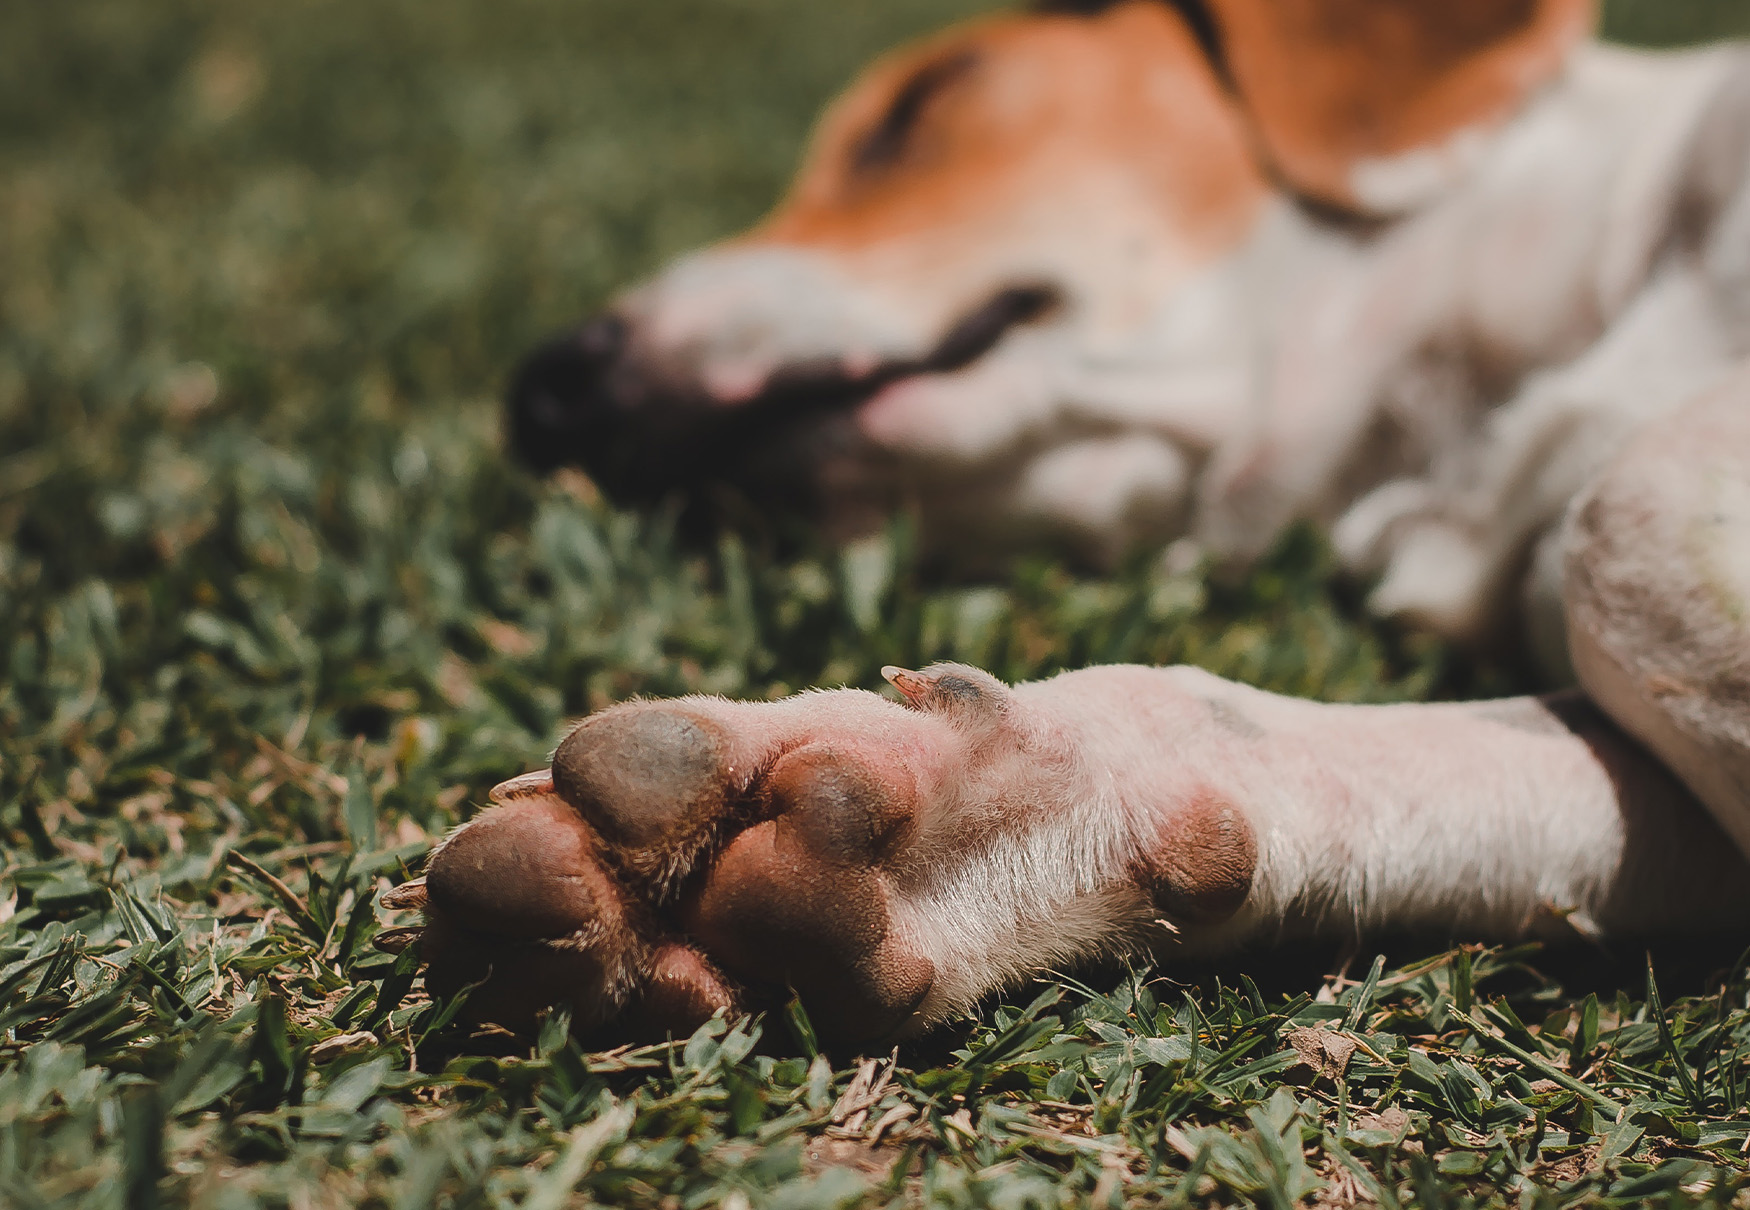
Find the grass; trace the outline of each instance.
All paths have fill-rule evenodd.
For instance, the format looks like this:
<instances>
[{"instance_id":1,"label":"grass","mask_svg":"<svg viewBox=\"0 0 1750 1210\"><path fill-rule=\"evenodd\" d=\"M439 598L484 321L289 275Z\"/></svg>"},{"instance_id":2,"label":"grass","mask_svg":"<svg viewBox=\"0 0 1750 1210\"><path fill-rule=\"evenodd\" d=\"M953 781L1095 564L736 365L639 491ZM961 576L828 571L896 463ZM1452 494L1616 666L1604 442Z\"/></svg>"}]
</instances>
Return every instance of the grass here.
<instances>
[{"instance_id":1,"label":"grass","mask_svg":"<svg viewBox=\"0 0 1750 1210\"><path fill-rule=\"evenodd\" d=\"M1437 647L1365 624L1315 539L1297 534L1244 586L1219 588L1142 563L1101 581L1027 561L993 585L943 586L918 573L902 526L852 550L779 553L759 534L690 549L663 519L614 513L577 478L533 484L501 459L494 394L518 351L643 270L756 216L785 176L812 110L871 52L977 4L950 0L824 5L798 0L380 0L376 3L85 0L0 7L0 1057L0 1206L286 1206L998 1206L1351 1203L1550 1205L1732 1200L1746 1186L1748 983L1728 952L1588 963L1528 950L1460 948L1324 974L1330 955L1262 955L1234 969L1116 973L1032 987L890 1060L815 1054L804 1017L716 1024L677 1045L585 1054L555 1020L532 1047L456 1036L406 965L375 950L376 895L500 778L541 762L566 719L628 696L704 689L757 698L816 683L876 684L880 664L960 657L1015 679L1095 660L1191 661L1281 691L1372 701L1512 684L1513 670L1473 671ZM1750 24L1741 5L1625 0L1610 12L1615 31L1665 42Z\"/></svg>"}]
</instances>

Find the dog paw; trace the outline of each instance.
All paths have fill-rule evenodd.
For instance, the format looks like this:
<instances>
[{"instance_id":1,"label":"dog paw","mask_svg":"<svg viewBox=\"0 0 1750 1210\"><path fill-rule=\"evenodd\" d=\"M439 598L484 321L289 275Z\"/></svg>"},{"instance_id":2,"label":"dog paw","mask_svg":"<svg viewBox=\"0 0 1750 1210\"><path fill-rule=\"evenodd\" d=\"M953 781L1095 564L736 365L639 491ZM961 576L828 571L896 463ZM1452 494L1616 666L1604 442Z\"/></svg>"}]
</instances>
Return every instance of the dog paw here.
<instances>
[{"instance_id":1,"label":"dog paw","mask_svg":"<svg viewBox=\"0 0 1750 1210\"><path fill-rule=\"evenodd\" d=\"M491 806L433 848L424 878L389 892L387 906L423 909L427 986L441 996L469 989L465 1017L525 1029L549 1006L568 1003L579 1028L603 1025L644 1037L686 1032L719 1009L743 1010L777 1002L794 989L824 1036L865 1042L901 1032L933 986L935 967L894 918L904 873L920 861L920 811L964 758L978 715L995 713L1006 686L972 669L946 668L917 673L889 670L907 704L858 691L817 692L777 703L751 704L700 698L626 704L586 720L558 746L551 769L512 779L491 792Z\"/></svg>"},{"instance_id":2,"label":"dog paw","mask_svg":"<svg viewBox=\"0 0 1750 1210\"><path fill-rule=\"evenodd\" d=\"M427 985L440 996L469 989L465 1016L526 1029L546 1007L568 1003L576 1026L634 1037L686 1033L717 1011L768 1008L796 993L823 1037L860 1046L923 1030L1005 984L1109 954L1228 920L1247 899L1257 850L1250 823L1215 785L1251 731L1213 715L1205 673L1122 667L1086 670L1015 688L971 667L941 664L920 672L884 670L900 701L861 691L812 692L769 704L697 698L623 704L584 721L557 748L552 767L495 788L490 807L434 848L424 879L389 893L387 906L423 908Z\"/></svg>"}]
</instances>

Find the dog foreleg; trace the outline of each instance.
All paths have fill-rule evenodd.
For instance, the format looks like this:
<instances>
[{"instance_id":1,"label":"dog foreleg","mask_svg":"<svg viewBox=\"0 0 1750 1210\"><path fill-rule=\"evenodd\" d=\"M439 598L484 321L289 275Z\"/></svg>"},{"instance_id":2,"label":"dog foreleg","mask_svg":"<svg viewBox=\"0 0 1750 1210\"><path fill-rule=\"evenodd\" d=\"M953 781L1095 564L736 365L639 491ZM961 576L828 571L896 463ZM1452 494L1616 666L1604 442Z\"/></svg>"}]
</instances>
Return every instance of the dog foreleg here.
<instances>
[{"instance_id":1,"label":"dog foreleg","mask_svg":"<svg viewBox=\"0 0 1750 1210\"><path fill-rule=\"evenodd\" d=\"M426 883L395 902L426 907L428 983L440 993L477 984L468 1012L514 1024L551 1002L572 1001L579 1021L647 1032L686 1029L715 1010L769 1004L794 987L825 1034L865 1043L926 1029L1007 983L1106 954L1150 948L1167 958L1287 936L1414 928L1473 938L1513 937L1564 917L1586 932L1697 928L1746 916L1742 859L1680 785L1585 701L1520 699L1485 704L1341 706L1277 697L1186 668L1098 667L1012 688L972 668L950 665L890 674L904 704L862 691L817 692L770 704L699 698L626 704L587 720L557 750L553 771L506 783L493 806L434 851Z\"/></svg>"}]
</instances>

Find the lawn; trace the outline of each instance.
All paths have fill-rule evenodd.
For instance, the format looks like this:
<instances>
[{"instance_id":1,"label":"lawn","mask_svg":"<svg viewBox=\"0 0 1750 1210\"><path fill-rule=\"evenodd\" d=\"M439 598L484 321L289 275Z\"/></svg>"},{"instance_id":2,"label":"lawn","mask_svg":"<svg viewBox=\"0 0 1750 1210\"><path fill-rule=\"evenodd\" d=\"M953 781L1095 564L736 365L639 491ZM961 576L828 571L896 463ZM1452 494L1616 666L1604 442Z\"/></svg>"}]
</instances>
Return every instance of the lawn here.
<instances>
[{"instance_id":1,"label":"lawn","mask_svg":"<svg viewBox=\"0 0 1750 1210\"><path fill-rule=\"evenodd\" d=\"M500 779L542 762L567 720L628 696L702 690L759 698L818 683L876 686L880 665L956 657L1020 679L1095 660L1189 661L1279 691L1378 701L1514 687L1518 676L1364 622L1315 536L1296 534L1243 586L1214 586L1143 560L1104 580L1025 560L992 584L941 584L918 570L903 525L846 551L780 544L759 532L689 546L664 518L614 512L577 476L534 483L503 458L495 398L518 351L668 256L748 222L775 196L818 104L874 51L980 5L974 0L378 0L15 0L0 7L0 1090L0 1207L207 1207L1066 1205L1727 1203L1747 1186L1749 983L1736 951L1570 954L1402 943L1389 954L1274 953L1219 969L1106 971L1030 988L891 1057L817 1054L803 1013L715 1025L672 1045L589 1053L554 1019L535 1041L462 1036L372 935L395 922L374 900ZM1622 0L1609 14L1615 34L1666 43L1750 25L1743 0Z\"/></svg>"}]
</instances>

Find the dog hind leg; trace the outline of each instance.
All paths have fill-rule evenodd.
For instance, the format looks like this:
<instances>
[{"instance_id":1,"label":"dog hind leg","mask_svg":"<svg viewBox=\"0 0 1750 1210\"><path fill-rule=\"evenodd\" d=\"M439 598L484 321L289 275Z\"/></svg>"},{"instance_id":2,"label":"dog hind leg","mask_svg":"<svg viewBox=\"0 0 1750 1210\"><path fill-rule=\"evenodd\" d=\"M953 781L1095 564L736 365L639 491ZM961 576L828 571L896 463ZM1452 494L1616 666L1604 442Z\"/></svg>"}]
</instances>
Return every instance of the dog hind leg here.
<instances>
[{"instance_id":1,"label":"dog hind leg","mask_svg":"<svg viewBox=\"0 0 1750 1210\"><path fill-rule=\"evenodd\" d=\"M1565 599L1570 649L1581 683L1594 700L1678 774L1746 853L1750 855L1750 370L1688 401L1673 414L1643 429L1574 501L1566 520Z\"/></svg>"},{"instance_id":2,"label":"dog hind leg","mask_svg":"<svg viewBox=\"0 0 1750 1210\"><path fill-rule=\"evenodd\" d=\"M1610 333L1570 365L1539 375L1490 415L1471 440L1440 454L1425 476L1386 484L1351 507L1332 532L1336 547L1351 568L1384 572L1370 599L1371 610L1465 641L1492 641L1526 609L1520 577L1540 536L1556 529L1566 506L1633 434L1652 424L1676 427L1672 412L1732 371L1736 354L1712 288L1695 269L1676 264L1665 271L1620 318Z\"/></svg>"}]
</instances>

